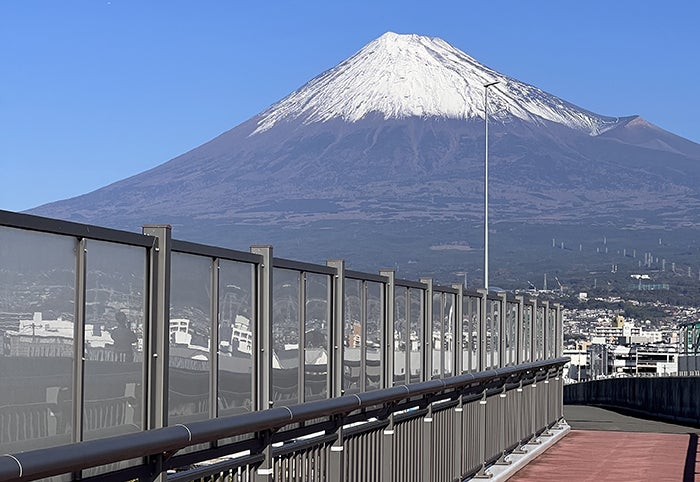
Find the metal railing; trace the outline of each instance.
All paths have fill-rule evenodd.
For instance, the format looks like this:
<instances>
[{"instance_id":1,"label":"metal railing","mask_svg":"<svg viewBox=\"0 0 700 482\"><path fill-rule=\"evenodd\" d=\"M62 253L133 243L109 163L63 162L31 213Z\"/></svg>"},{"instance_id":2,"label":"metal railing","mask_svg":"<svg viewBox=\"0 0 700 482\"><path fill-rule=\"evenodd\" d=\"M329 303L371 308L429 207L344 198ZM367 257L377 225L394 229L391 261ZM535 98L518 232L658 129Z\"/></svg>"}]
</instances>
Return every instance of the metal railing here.
<instances>
[{"instance_id":1,"label":"metal railing","mask_svg":"<svg viewBox=\"0 0 700 482\"><path fill-rule=\"evenodd\" d=\"M561 356L561 310L559 305L504 293L465 290L462 285L440 286L427 277L417 281L397 279L392 269L374 274L348 270L343 260L331 260L322 265L275 258L271 246L254 246L247 252L174 240L169 226L147 225L139 234L0 211L0 414L0 453L17 453L202 422L284 406L299 406L397 386L408 386L551 360ZM374 447L381 437L375 435L357 443ZM83 477L114 470L114 466L97 468ZM188 450L196 454L201 447L191 446ZM265 460L271 460L271 444Z\"/></svg>"},{"instance_id":2,"label":"metal railing","mask_svg":"<svg viewBox=\"0 0 700 482\"><path fill-rule=\"evenodd\" d=\"M87 469L137 459L137 464L81 480L153 480L164 472L179 470L170 474L167 480L251 480L262 475L273 481L325 481L360 480L367 481L456 480L479 472L486 473L487 464L502 460L507 453L540 436L562 418L561 393L561 370L567 359L558 359L507 367L480 373L463 375L243 414L74 444L0 456L0 481L26 481L83 471ZM196 451L179 453L190 447L199 447ZM255 435L232 441L235 437Z\"/></svg>"}]
</instances>

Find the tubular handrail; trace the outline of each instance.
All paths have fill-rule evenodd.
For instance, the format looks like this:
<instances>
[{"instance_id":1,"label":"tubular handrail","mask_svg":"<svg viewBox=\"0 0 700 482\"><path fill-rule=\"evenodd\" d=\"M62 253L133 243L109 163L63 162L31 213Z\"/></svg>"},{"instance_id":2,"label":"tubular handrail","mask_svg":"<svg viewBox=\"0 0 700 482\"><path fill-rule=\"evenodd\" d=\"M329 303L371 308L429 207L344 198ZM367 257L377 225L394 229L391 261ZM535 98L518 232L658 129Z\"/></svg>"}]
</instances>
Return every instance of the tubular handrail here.
<instances>
[{"instance_id":1,"label":"tubular handrail","mask_svg":"<svg viewBox=\"0 0 700 482\"><path fill-rule=\"evenodd\" d=\"M30 480L77 471L118 461L161 454L170 454L190 446L245 434L277 430L284 426L313 419L351 413L360 409L381 405L388 405L416 397L442 393L448 390L481 387L499 379L541 374L565 364L570 359L564 357L474 373L468 373L449 378L433 380L305 403L196 422L185 425L180 424L158 429L100 439L0 456L0 481Z\"/></svg>"}]
</instances>

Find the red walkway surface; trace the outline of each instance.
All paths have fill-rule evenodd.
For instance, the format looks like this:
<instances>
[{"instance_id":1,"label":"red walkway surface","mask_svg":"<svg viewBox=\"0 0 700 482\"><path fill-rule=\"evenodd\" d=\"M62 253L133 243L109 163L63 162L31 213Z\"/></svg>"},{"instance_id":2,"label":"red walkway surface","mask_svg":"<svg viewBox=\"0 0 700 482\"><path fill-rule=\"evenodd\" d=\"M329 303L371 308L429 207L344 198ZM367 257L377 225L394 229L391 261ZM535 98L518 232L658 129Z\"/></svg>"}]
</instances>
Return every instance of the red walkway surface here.
<instances>
[{"instance_id":1,"label":"red walkway surface","mask_svg":"<svg viewBox=\"0 0 700 482\"><path fill-rule=\"evenodd\" d=\"M509 480L515 482L543 482L614 481L619 482L656 481L700 481L700 468L697 438L696 434L644 433L602 431L573 430L561 440L518 472Z\"/></svg>"}]
</instances>

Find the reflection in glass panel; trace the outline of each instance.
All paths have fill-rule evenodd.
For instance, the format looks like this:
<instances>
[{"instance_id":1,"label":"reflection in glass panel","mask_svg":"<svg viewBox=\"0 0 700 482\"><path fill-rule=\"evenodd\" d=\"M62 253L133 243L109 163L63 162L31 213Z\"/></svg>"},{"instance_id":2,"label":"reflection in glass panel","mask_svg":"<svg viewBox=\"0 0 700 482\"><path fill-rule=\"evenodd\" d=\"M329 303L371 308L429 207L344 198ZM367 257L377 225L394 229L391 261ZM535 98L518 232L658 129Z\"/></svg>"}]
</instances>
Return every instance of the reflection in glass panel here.
<instances>
[{"instance_id":1,"label":"reflection in glass panel","mask_svg":"<svg viewBox=\"0 0 700 482\"><path fill-rule=\"evenodd\" d=\"M408 312L407 308L408 300L408 287L395 287L394 330L393 336L394 340L393 346L394 358L394 384L402 384L406 383L407 364L407 348Z\"/></svg>"},{"instance_id":2,"label":"reflection in glass panel","mask_svg":"<svg viewBox=\"0 0 700 482\"><path fill-rule=\"evenodd\" d=\"M443 294L440 292L434 291L432 297L432 321L431 319L432 332L430 338L431 343L432 369L431 378L435 379L441 377L443 328L442 321L444 316L443 309Z\"/></svg>"},{"instance_id":3,"label":"reflection in glass panel","mask_svg":"<svg viewBox=\"0 0 700 482\"><path fill-rule=\"evenodd\" d=\"M443 359L443 373L445 377L449 377L453 375L454 345L454 337L455 315L454 311L455 303L455 295L451 294L445 294L443 333L443 348L444 352Z\"/></svg>"},{"instance_id":4,"label":"reflection in glass panel","mask_svg":"<svg viewBox=\"0 0 700 482\"><path fill-rule=\"evenodd\" d=\"M362 369L362 351L363 347L362 336L363 303L362 298L362 280L346 279L345 284L344 313L343 341L344 345L343 364L343 388L346 394L356 393L362 391L361 385Z\"/></svg>"},{"instance_id":5,"label":"reflection in glass panel","mask_svg":"<svg viewBox=\"0 0 700 482\"><path fill-rule=\"evenodd\" d=\"M486 364L485 369L489 369L493 367L492 363L493 355L493 307L491 301L487 299L486 304L486 331L485 335L486 347Z\"/></svg>"},{"instance_id":6,"label":"reflection in glass panel","mask_svg":"<svg viewBox=\"0 0 700 482\"><path fill-rule=\"evenodd\" d=\"M555 309L551 308L548 311L548 322L547 329L548 333L547 338L547 351L546 358L554 358L557 340L556 339L556 313Z\"/></svg>"},{"instance_id":7,"label":"reflection in glass panel","mask_svg":"<svg viewBox=\"0 0 700 482\"><path fill-rule=\"evenodd\" d=\"M76 242L75 238L0 227L0 333L3 343L0 353L0 453L9 453L52 446L71 442L74 385L72 379L74 344Z\"/></svg>"},{"instance_id":8,"label":"reflection in glass panel","mask_svg":"<svg viewBox=\"0 0 700 482\"><path fill-rule=\"evenodd\" d=\"M424 338L423 335L423 309L424 291L420 289L410 289L410 346L410 376L409 380L411 384L422 380L422 354Z\"/></svg>"},{"instance_id":9,"label":"reflection in glass panel","mask_svg":"<svg viewBox=\"0 0 700 482\"><path fill-rule=\"evenodd\" d=\"M273 359L272 388L272 395L275 406L280 406L296 404L299 400L299 379L300 307L301 272L276 267L273 271L273 303L272 326Z\"/></svg>"},{"instance_id":10,"label":"reflection in glass panel","mask_svg":"<svg viewBox=\"0 0 700 482\"><path fill-rule=\"evenodd\" d=\"M471 326L470 313L471 311L470 298L466 296L463 296L462 301L462 330L461 339L462 361L462 368L461 366L462 373L470 371L471 346Z\"/></svg>"},{"instance_id":11,"label":"reflection in glass panel","mask_svg":"<svg viewBox=\"0 0 700 482\"><path fill-rule=\"evenodd\" d=\"M544 312L545 310L543 306L537 306L535 322L535 352L536 356L534 361L538 361L543 359L544 346Z\"/></svg>"},{"instance_id":12,"label":"reflection in glass panel","mask_svg":"<svg viewBox=\"0 0 700 482\"><path fill-rule=\"evenodd\" d=\"M125 433L140 431L143 427L144 399L143 367L145 306L146 302L146 248L89 240L87 244L85 325L85 340L83 432L85 440Z\"/></svg>"},{"instance_id":13,"label":"reflection in glass panel","mask_svg":"<svg viewBox=\"0 0 700 482\"><path fill-rule=\"evenodd\" d=\"M181 253L172 252L171 275L169 349L169 425L209 418L210 397L210 366L212 283L212 262L210 258Z\"/></svg>"},{"instance_id":14,"label":"reflection in glass panel","mask_svg":"<svg viewBox=\"0 0 700 482\"><path fill-rule=\"evenodd\" d=\"M474 372L479 370L479 360L480 340L479 335L481 315L480 316L481 306L481 301L479 297L469 296L465 298L464 306L465 312L464 331L464 357L465 369Z\"/></svg>"},{"instance_id":15,"label":"reflection in glass panel","mask_svg":"<svg viewBox=\"0 0 700 482\"><path fill-rule=\"evenodd\" d=\"M328 397L329 349L330 299L330 276L320 274L306 273L305 305L304 354L305 371L304 376L304 402Z\"/></svg>"},{"instance_id":16,"label":"reflection in glass panel","mask_svg":"<svg viewBox=\"0 0 700 482\"><path fill-rule=\"evenodd\" d=\"M442 373L442 321L444 313L442 311L443 307L442 302L442 293L434 290L432 302L433 318L431 321L431 333L426 335L431 343L428 346L430 350L430 357L432 357L432 372L429 378L439 378Z\"/></svg>"},{"instance_id":17,"label":"reflection in glass panel","mask_svg":"<svg viewBox=\"0 0 700 482\"><path fill-rule=\"evenodd\" d=\"M522 340L522 362L531 362L532 334L533 305L524 305L523 309Z\"/></svg>"},{"instance_id":18,"label":"reflection in glass panel","mask_svg":"<svg viewBox=\"0 0 700 482\"><path fill-rule=\"evenodd\" d=\"M250 411L253 405L253 355L255 323L255 265L225 260L220 260L219 269L219 291L218 336L219 340L218 359L218 416L226 416Z\"/></svg>"},{"instance_id":19,"label":"reflection in glass panel","mask_svg":"<svg viewBox=\"0 0 700 482\"><path fill-rule=\"evenodd\" d=\"M366 314L365 369L366 370L364 391L366 391L380 388L382 368L381 351L381 337L384 321L383 290L384 288L382 284L374 282L365 282L366 304Z\"/></svg>"},{"instance_id":20,"label":"reflection in glass panel","mask_svg":"<svg viewBox=\"0 0 700 482\"><path fill-rule=\"evenodd\" d=\"M506 349L506 365L514 365L516 362L517 327L518 306L517 303L507 302L506 326L507 328L505 341Z\"/></svg>"},{"instance_id":21,"label":"reflection in glass panel","mask_svg":"<svg viewBox=\"0 0 700 482\"><path fill-rule=\"evenodd\" d=\"M500 364L499 360L501 347L500 343L501 341L501 305L500 301L492 301L489 302L491 314L492 324L491 347L492 358L491 365L492 368L497 368Z\"/></svg>"}]
</instances>

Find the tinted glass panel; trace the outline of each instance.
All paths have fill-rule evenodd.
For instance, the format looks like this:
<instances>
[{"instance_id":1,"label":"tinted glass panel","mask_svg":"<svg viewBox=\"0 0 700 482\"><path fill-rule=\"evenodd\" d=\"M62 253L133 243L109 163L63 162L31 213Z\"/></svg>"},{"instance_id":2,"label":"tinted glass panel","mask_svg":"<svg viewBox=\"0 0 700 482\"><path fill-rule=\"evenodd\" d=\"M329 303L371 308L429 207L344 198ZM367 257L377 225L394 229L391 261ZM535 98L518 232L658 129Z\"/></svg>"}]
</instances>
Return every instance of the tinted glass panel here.
<instances>
[{"instance_id":1,"label":"tinted glass panel","mask_svg":"<svg viewBox=\"0 0 700 482\"><path fill-rule=\"evenodd\" d=\"M0 227L0 329L3 345L0 351L0 453L9 453L67 443L71 442L74 381L72 377L74 356L74 321L76 249L77 243L74 238Z\"/></svg>"},{"instance_id":2,"label":"tinted glass panel","mask_svg":"<svg viewBox=\"0 0 700 482\"><path fill-rule=\"evenodd\" d=\"M454 337L455 315L454 309L455 305L455 295L451 294L445 294L444 309L443 336L443 376L448 377L453 375L454 345Z\"/></svg>"},{"instance_id":3,"label":"tinted glass panel","mask_svg":"<svg viewBox=\"0 0 700 482\"><path fill-rule=\"evenodd\" d=\"M381 382L382 365L381 358L381 335L383 328L384 320L383 291L384 287L382 284L374 282L366 282L366 298L367 314L365 352L365 367L366 371L365 386L365 391L380 388Z\"/></svg>"},{"instance_id":4,"label":"tinted glass panel","mask_svg":"<svg viewBox=\"0 0 700 482\"><path fill-rule=\"evenodd\" d=\"M423 344L424 340L423 335L423 307L424 291L419 289L410 289L410 342L409 346L410 352L410 376L409 381L412 383L422 380L422 360Z\"/></svg>"},{"instance_id":5,"label":"tinted glass panel","mask_svg":"<svg viewBox=\"0 0 700 482\"><path fill-rule=\"evenodd\" d=\"M343 375L343 388L347 394L361 391L362 363L362 351L363 347L362 332L363 307L362 294L362 280L346 279L345 284L344 316L343 339L344 344Z\"/></svg>"},{"instance_id":6,"label":"tinted glass panel","mask_svg":"<svg viewBox=\"0 0 700 482\"><path fill-rule=\"evenodd\" d=\"M395 317L394 324L393 342L394 350L394 384L402 384L406 383L407 370L408 368L407 357L408 327L408 288L402 287L396 287L395 292L395 306L394 313Z\"/></svg>"},{"instance_id":7,"label":"tinted glass panel","mask_svg":"<svg viewBox=\"0 0 700 482\"><path fill-rule=\"evenodd\" d=\"M210 418L210 367L212 284L212 260L209 258L172 252L171 276L169 348L169 425Z\"/></svg>"},{"instance_id":8,"label":"tinted glass panel","mask_svg":"<svg viewBox=\"0 0 700 482\"><path fill-rule=\"evenodd\" d=\"M221 260L219 266L219 295L218 332L219 338L218 361L218 416L225 416L250 411L253 406L253 353L255 330L255 266L251 264Z\"/></svg>"},{"instance_id":9,"label":"tinted glass panel","mask_svg":"<svg viewBox=\"0 0 700 482\"><path fill-rule=\"evenodd\" d=\"M306 273L305 303L304 360L305 364L304 379L304 400L308 401L328 397L329 347L330 297L330 277L326 275Z\"/></svg>"},{"instance_id":10,"label":"tinted glass panel","mask_svg":"<svg viewBox=\"0 0 700 482\"><path fill-rule=\"evenodd\" d=\"M84 402L83 427L85 440L119 434L140 431L143 427L144 400L143 367L143 349L146 294L146 249L91 240L87 242L85 327Z\"/></svg>"},{"instance_id":11,"label":"tinted glass panel","mask_svg":"<svg viewBox=\"0 0 700 482\"><path fill-rule=\"evenodd\" d=\"M273 300L272 331L273 353L272 395L275 406L296 404L299 400L299 348L300 338L299 334L300 326L300 299L301 273L297 271L275 268L273 274Z\"/></svg>"},{"instance_id":12,"label":"tinted glass panel","mask_svg":"<svg viewBox=\"0 0 700 482\"><path fill-rule=\"evenodd\" d=\"M433 292L432 301L432 328L430 336L430 344L432 360L432 369L431 378L440 378L442 373L441 367L443 362L442 361L443 318L444 318L443 294L440 292Z\"/></svg>"}]
</instances>

